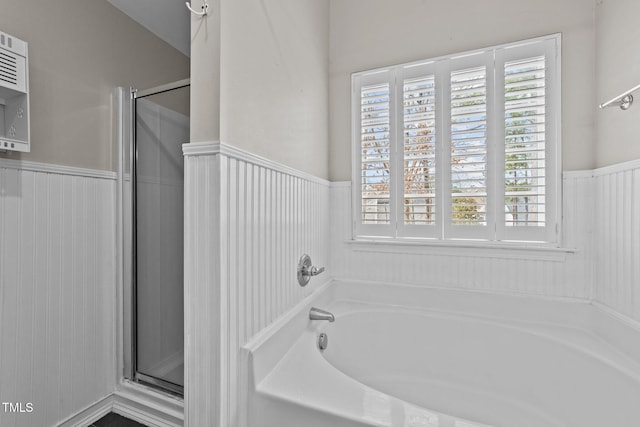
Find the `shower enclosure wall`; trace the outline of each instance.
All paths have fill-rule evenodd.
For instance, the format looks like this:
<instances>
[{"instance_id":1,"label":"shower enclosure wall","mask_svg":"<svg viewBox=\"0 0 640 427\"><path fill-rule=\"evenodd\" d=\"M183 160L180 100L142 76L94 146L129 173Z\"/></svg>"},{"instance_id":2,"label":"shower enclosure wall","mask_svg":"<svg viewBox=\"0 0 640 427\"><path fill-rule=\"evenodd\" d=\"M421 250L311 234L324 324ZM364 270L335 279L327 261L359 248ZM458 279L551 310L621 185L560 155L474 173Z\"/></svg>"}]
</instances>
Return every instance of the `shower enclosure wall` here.
<instances>
[{"instance_id":1,"label":"shower enclosure wall","mask_svg":"<svg viewBox=\"0 0 640 427\"><path fill-rule=\"evenodd\" d=\"M124 318L123 331L124 376L132 381L150 385L175 394L182 394L184 383L183 220L183 165L182 144L189 141L189 81L185 80L147 90L140 91L120 89L123 109L121 130L122 138L120 162L122 243L123 253L121 264L123 283L122 297Z\"/></svg>"}]
</instances>

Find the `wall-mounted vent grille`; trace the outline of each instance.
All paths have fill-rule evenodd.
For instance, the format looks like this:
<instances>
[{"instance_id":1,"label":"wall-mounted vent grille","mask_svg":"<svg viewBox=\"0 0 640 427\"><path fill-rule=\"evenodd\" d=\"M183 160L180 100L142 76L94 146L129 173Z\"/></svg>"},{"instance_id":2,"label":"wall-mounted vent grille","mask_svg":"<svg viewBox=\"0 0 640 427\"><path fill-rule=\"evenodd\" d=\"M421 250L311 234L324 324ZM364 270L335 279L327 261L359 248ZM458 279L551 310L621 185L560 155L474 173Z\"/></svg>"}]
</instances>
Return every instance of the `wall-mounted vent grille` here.
<instances>
[{"instance_id":1,"label":"wall-mounted vent grille","mask_svg":"<svg viewBox=\"0 0 640 427\"><path fill-rule=\"evenodd\" d=\"M14 85L18 85L18 73L17 56L9 52L4 50L0 50L0 80Z\"/></svg>"},{"instance_id":2,"label":"wall-mounted vent grille","mask_svg":"<svg viewBox=\"0 0 640 427\"><path fill-rule=\"evenodd\" d=\"M30 125L28 79L28 46L26 42L4 33L0 32L0 151L15 151L30 152Z\"/></svg>"},{"instance_id":3,"label":"wall-mounted vent grille","mask_svg":"<svg viewBox=\"0 0 640 427\"><path fill-rule=\"evenodd\" d=\"M6 98L6 96L2 96L3 88L5 88L22 93L27 93L27 43L10 35L0 32L0 98Z\"/></svg>"}]
</instances>

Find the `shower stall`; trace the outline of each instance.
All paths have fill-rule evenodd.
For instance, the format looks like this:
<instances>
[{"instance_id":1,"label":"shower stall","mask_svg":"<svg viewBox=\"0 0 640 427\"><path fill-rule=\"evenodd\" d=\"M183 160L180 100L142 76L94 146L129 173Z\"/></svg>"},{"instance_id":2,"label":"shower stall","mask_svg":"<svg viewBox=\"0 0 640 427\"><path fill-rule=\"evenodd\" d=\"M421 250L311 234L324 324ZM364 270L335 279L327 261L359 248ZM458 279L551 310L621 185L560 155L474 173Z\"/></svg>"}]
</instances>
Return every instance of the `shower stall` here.
<instances>
[{"instance_id":1,"label":"shower stall","mask_svg":"<svg viewBox=\"0 0 640 427\"><path fill-rule=\"evenodd\" d=\"M189 141L189 79L170 84L141 91L118 88L118 95L121 112L117 131L121 137L119 163L120 234L122 253L119 261L122 280L121 297L123 318L122 339L124 378L176 394L183 394L184 378L183 227L183 165L182 144Z\"/></svg>"}]
</instances>

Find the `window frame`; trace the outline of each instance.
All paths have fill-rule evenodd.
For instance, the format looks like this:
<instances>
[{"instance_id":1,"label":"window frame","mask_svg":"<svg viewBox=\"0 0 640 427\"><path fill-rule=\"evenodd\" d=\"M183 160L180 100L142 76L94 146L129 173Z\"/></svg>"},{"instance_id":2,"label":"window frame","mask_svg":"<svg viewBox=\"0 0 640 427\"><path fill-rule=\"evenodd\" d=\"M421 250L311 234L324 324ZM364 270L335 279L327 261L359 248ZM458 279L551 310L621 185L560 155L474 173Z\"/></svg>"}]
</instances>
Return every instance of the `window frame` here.
<instances>
[{"instance_id":1,"label":"window frame","mask_svg":"<svg viewBox=\"0 0 640 427\"><path fill-rule=\"evenodd\" d=\"M373 240L430 242L469 241L524 244L560 245L561 196L561 33L544 36L445 56L353 73L351 77L352 126L352 231L354 240ZM537 55L545 57L545 226L508 226L500 211L505 209L505 149L505 121L504 66L510 61L529 58ZM476 65L486 65L487 177L486 226L455 225L451 223L451 190L451 172L451 126L451 71L467 69ZM403 93L405 80L425 76L432 71L435 77L435 150L436 200L434 225L405 224L402 217L404 192L404 136ZM390 136L390 184L389 188L390 220L388 224L362 224L361 88L369 84L389 82Z\"/></svg>"}]
</instances>

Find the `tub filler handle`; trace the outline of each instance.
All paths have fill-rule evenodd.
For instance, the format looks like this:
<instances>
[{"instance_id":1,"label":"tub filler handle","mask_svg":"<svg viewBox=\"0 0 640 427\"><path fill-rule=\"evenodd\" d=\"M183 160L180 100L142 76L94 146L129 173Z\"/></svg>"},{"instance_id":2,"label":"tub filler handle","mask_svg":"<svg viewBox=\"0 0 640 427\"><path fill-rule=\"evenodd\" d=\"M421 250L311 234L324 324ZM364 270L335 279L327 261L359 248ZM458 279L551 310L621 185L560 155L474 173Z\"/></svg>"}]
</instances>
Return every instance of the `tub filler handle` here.
<instances>
[{"instance_id":1,"label":"tub filler handle","mask_svg":"<svg viewBox=\"0 0 640 427\"><path fill-rule=\"evenodd\" d=\"M297 277L299 284L303 287L307 285L311 277L321 274L325 269L325 267L318 268L312 265L311 257L305 253L300 259L298 264L297 271Z\"/></svg>"},{"instance_id":2,"label":"tub filler handle","mask_svg":"<svg viewBox=\"0 0 640 427\"><path fill-rule=\"evenodd\" d=\"M314 307L313 306L310 310L309 315L309 319L312 320L326 320L330 322L334 322L335 318L333 314L327 311Z\"/></svg>"}]
</instances>

